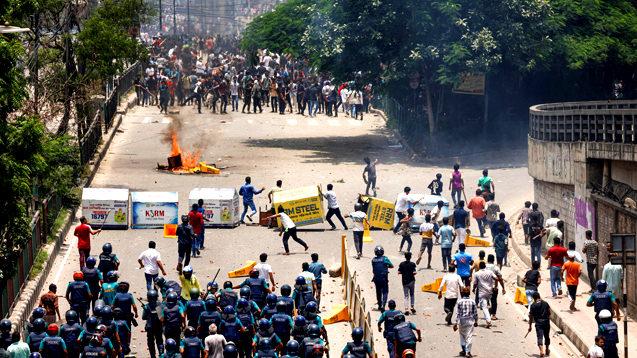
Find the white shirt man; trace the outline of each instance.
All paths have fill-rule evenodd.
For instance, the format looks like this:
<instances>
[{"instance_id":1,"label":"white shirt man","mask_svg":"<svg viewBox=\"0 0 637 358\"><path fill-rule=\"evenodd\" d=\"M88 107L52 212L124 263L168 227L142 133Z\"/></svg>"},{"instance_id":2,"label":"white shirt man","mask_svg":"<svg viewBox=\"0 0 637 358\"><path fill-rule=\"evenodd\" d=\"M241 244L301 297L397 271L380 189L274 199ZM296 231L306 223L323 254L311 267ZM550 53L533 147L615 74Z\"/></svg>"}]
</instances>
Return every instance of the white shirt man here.
<instances>
[{"instance_id":1,"label":"white shirt man","mask_svg":"<svg viewBox=\"0 0 637 358\"><path fill-rule=\"evenodd\" d=\"M223 335L217 334L217 326L213 322L209 328L210 335L206 337L204 341L205 351L206 357L211 358L224 358L223 350L225 345L227 345L227 341Z\"/></svg>"},{"instance_id":2,"label":"white shirt man","mask_svg":"<svg viewBox=\"0 0 637 358\"><path fill-rule=\"evenodd\" d=\"M335 193L333 190L329 190L324 193L324 197L325 197L328 203L328 209L334 209L339 208L339 207Z\"/></svg>"},{"instance_id":3,"label":"white shirt man","mask_svg":"<svg viewBox=\"0 0 637 358\"><path fill-rule=\"evenodd\" d=\"M155 249L156 245L154 241L149 241L149 248L141 253L138 258L138 260L141 269L143 267L145 275L155 276L158 275L160 269L162 270L162 274L166 276L161 260L161 256L160 252Z\"/></svg>"},{"instance_id":4,"label":"white shirt man","mask_svg":"<svg viewBox=\"0 0 637 358\"><path fill-rule=\"evenodd\" d=\"M352 219L353 223L353 231L358 232L363 232L364 230L364 221L367 217L366 213L362 211L357 211L350 213L348 216Z\"/></svg>"},{"instance_id":5,"label":"white shirt man","mask_svg":"<svg viewBox=\"0 0 637 358\"><path fill-rule=\"evenodd\" d=\"M284 229L288 230L295 227L295 225L291 218L284 212L283 211L279 213L280 217L281 223Z\"/></svg>"},{"instance_id":6,"label":"white shirt man","mask_svg":"<svg viewBox=\"0 0 637 358\"><path fill-rule=\"evenodd\" d=\"M273 271L271 265L266 263L267 259L267 254L263 252L260 256L260 262L253 268L259 272L259 278L262 278L267 281L269 280L271 284L271 288L273 291L275 287L275 283L273 275Z\"/></svg>"},{"instance_id":7,"label":"white shirt man","mask_svg":"<svg viewBox=\"0 0 637 358\"><path fill-rule=\"evenodd\" d=\"M474 274L473 285L477 290L477 294L479 302L478 307L483 310L484 317L487 322L487 327L491 327L491 316L489 310L489 306L495 284L498 278L494 272L485 268L487 264L480 263L480 270Z\"/></svg>"},{"instance_id":8,"label":"white shirt man","mask_svg":"<svg viewBox=\"0 0 637 358\"><path fill-rule=\"evenodd\" d=\"M460 290L464 287L464 283L461 277L456 273L454 268L454 272L449 272L444 275L438 292L441 296L442 292L442 288L446 285L446 290L444 295L445 299L456 300L460 297ZM454 305L455 307L455 300Z\"/></svg>"}]
</instances>

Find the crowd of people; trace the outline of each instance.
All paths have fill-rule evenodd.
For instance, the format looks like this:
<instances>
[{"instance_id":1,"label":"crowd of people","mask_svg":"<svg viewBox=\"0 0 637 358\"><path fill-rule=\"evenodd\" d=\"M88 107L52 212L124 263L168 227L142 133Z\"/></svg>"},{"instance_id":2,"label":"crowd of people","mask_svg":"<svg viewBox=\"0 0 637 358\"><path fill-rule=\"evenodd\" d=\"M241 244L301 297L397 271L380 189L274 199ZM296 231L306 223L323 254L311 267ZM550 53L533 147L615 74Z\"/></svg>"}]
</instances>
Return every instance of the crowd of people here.
<instances>
[{"instance_id":1,"label":"crowd of people","mask_svg":"<svg viewBox=\"0 0 637 358\"><path fill-rule=\"evenodd\" d=\"M262 113L265 106L270 113L307 115L312 118L321 113L330 116L338 117L339 110L346 115L363 120L363 114L367 113L372 95L372 85L363 83L358 75L353 81L337 83L327 74L318 74L306 62L263 49L254 60L227 50L220 50L217 45L218 39L210 38L187 38L154 36L151 42L151 59L143 77L137 78L135 82L138 104L144 106L158 106L161 113L168 113L169 106L195 104L200 114L204 106L213 113L226 114L230 105L230 112Z\"/></svg>"}]
</instances>

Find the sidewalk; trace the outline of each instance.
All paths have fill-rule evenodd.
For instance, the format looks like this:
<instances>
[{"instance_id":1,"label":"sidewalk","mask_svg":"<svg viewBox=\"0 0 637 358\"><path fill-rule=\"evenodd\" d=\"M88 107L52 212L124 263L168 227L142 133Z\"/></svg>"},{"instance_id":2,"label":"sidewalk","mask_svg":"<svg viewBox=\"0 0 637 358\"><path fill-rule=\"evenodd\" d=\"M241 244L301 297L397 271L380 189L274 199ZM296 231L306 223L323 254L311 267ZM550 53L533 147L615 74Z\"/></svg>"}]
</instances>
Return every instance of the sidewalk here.
<instances>
[{"instance_id":1,"label":"sidewalk","mask_svg":"<svg viewBox=\"0 0 637 358\"><path fill-rule=\"evenodd\" d=\"M590 286L583 278L579 281L576 305L577 311L569 311L570 301L567 296L566 287L562 281L563 295L553 299L550 287L549 273L546 267L546 260L542 260L541 272L542 282L539 288L541 297L549 304L553 312L552 321L585 357L590 346L594 345L594 338L597 334L597 324L594 318L594 312L592 307L586 307L586 303L590 296ZM511 226L513 233L512 247L524 263L530 267L530 246L524 244L524 237L521 225L515 225L512 222ZM629 355L633 357L637 356L637 323L628 317L628 339ZM621 322L617 322L618 326L619 342L618 346L619 357L624 357L623 317ZM523 278L524 272L518 272L519 276ZM514 214L511 218L518 218Z\"/></svg>"}]
</instances>

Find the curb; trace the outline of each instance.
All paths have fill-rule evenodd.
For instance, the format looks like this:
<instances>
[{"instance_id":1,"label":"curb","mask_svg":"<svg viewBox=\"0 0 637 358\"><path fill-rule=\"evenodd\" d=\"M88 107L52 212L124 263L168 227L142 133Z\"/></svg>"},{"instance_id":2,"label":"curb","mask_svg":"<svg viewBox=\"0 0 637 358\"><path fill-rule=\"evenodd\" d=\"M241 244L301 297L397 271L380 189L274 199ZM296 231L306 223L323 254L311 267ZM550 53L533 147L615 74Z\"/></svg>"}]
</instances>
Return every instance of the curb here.
<instances>
[{"instance_id":1,"label":"curb","mask_svg":"<svg viewBox=\"0 0 637 358\"><path fill-rule=\"evenodd\" d=\"M12 321L12 330L24 327L25 323L38 302L40 292L43 288L50 269L68 233L72 224L75 220L76 213L79 207L66 210L64 224L55 235L55 242L40 247L47 252L48 256L47 260L42 270L34 279L26 281L20 291L20 293L9 313L8 319ZM97 171L102 160L105 156L116 133L123 120L123 116L132 108L135 106L136 98L134 92L128 94L122 111L118 110L116 116L118 117L109 131L106 135L107 139L100 146L89 166L89 173L85 178L80 181L79 187L83 188L90 185Z\"/></svg>"},{"instance_id":2,"label":"curb","mask_svg":"<svg viewBox=\"0 0 637 358\"><path fill-rule=\"evenodd\" d=\"M589 348L585 341L585 339L576 333L567 323L563 318L552 309L551 320L561 331L561 333L565 335L575 347L582 355L586 356ZM514 251L529 269L531 266L530 254L525 253L524 248L528 252L528 248L521 247L515 239L511 240ZM510 218L509 223L513 230L514 237L520 234L521 230L516 230L515 222L512 222L513 218L519 217L521 210L517 210Z\"/></svg>"}]
</instances>

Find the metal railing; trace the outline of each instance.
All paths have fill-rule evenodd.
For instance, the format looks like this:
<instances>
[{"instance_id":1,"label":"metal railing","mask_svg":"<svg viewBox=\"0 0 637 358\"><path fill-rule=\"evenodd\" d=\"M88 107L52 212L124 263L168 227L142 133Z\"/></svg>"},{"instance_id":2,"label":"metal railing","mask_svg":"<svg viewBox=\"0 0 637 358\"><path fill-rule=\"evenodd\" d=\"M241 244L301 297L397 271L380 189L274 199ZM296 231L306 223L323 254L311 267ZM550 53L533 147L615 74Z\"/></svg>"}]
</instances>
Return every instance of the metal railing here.
<instances>
[{"instance_id":1,"label":"metal railing","mask_svg":"<svg viewBox=\"0 0 637 358\"><path fill-rule=\"evenodd\" d=\"M400 134L408 143L411 146L417 150L424 146L429 133L428 122L426 113L426 109L418 99L417 97L405 100L410 103L402 103L392 97L385 95L385 96L374 98L372 102L373 106L383 110L387 117L387 125L391 128L397 130Z\"/></svg>"},{"instance_id":2,"label":"metal railing","mask_svg":"<svg viewBox=\"0 0 637 358\"><path fill-rule=\"evenodd\" d=\"M576 102L543 104L532 106L529 110L529 136L534 139L549 141L574 142L581 141L618 143L637 144L637 100L619 100L615 101Z\"/></svg>"},{"instance_id":3,"label":"metal railing","mask_svg":"<svg viewBox=\"0 0 637 358\"><path fill-rule=\"evenodd\" d=\"M344 291L343 298L347 306L350 318L350 322L353 327L359 327L363 328L364 334L364 339L370 344L372 352L375 354L373 332L373 326L371 323L371 317L368 310L366 309L365 300L362 296L361 289L357 282L357 276L356 272L351 272L348 265L347 244L347 236L342 234L341 241L341 271L344 287Z\"/></svg>"},{"instance_id":4,"label":"metal railing","mask_svg":"<svg viewBox=\"0 0 637 358\"><path fill-rule=\"evenodd\" d=\"M0 287L0 312L2 317L6 316L13 306L23 287L29 281L29 274L38 252L41 246L46 242L48 237L52 232L56 220L62 208L61 202L61 198L54 192L47 197L41 204L39 209L34 214L30 224L32 233L31 238L27 241L17 262L17 271L12 278L8 279L5 287ZM28 311L33 309L39 298L37 294L32 296L26 307ZM52 261L48 259L43 270L47 270ZM35 292L40 292L44 281L42 281L37 288Z\"/></svg>"},{"instance_id":5,"label":"metal railing","mask_svg":"<svg viewBox=\"0 0 637 358\"><path fill-rule=\"evenodd\" d=\"M81 164L86 164L91 160L98 148L104 132L107 132L112 126L117 112L117 108L121 100L133 86L136 77L141 74L142 66L140 62L135 62L120 76L114 80L115 86L112 90L107 92L107 97L101 107L93 117L87 130L79 140L80 154Z\"/></svg>"}]
</instances>

